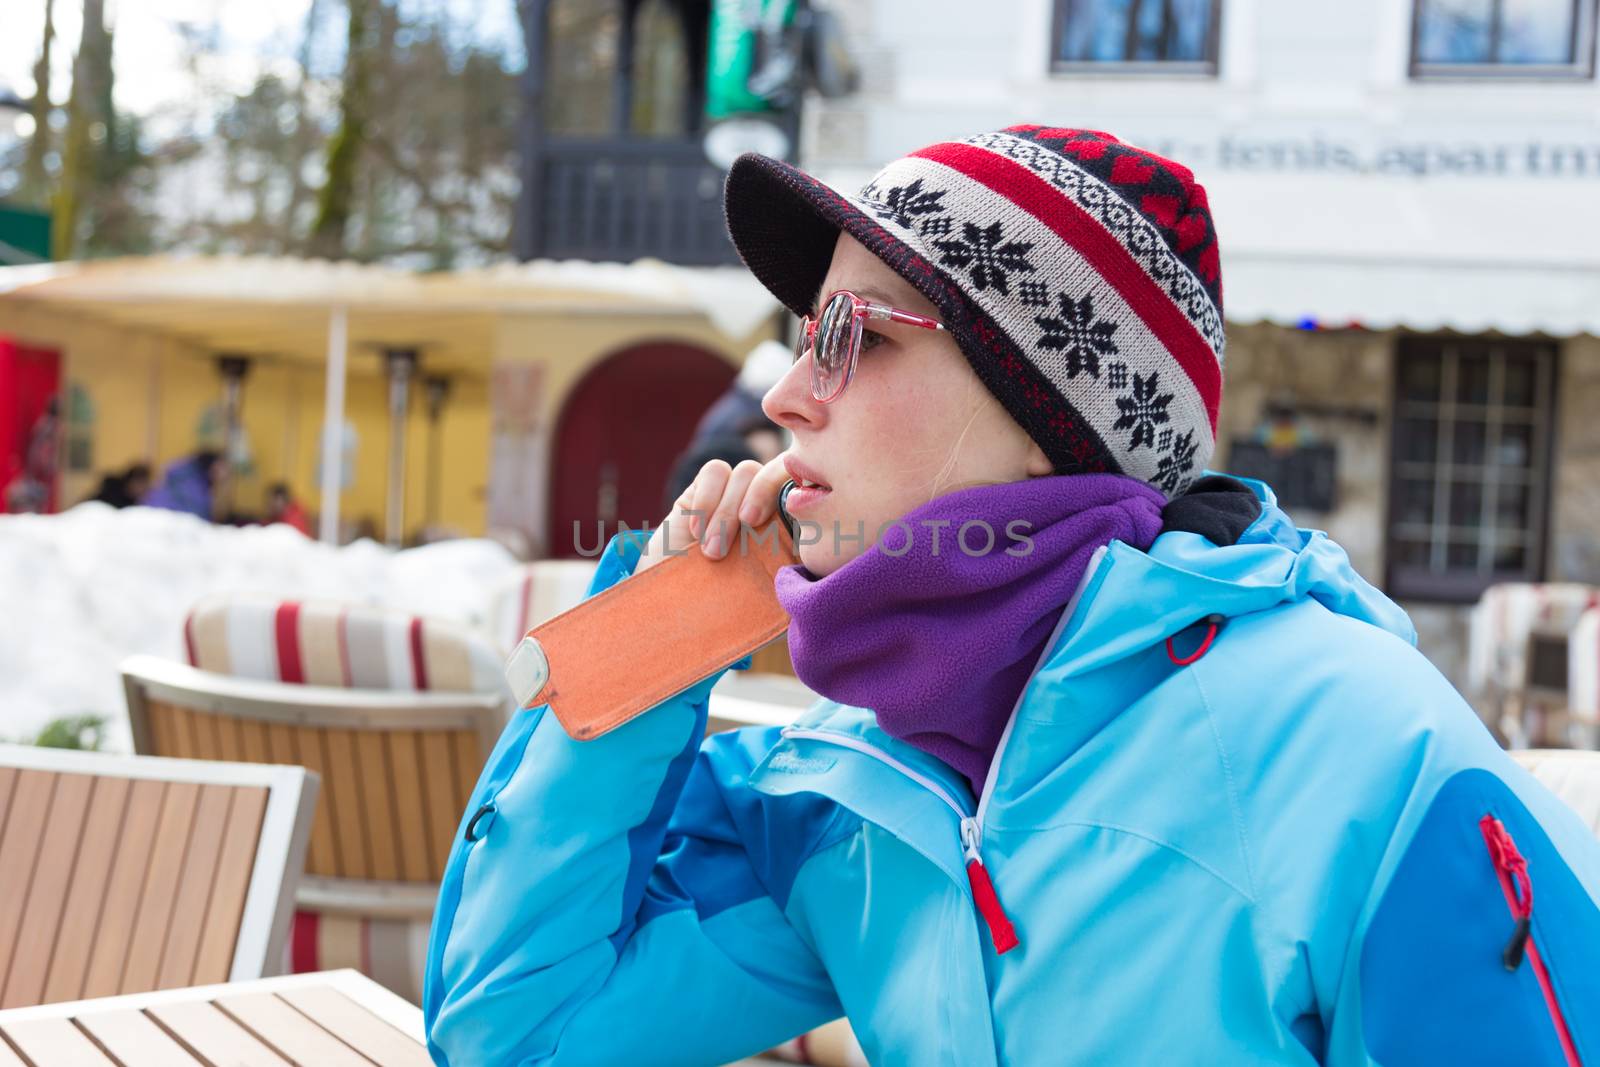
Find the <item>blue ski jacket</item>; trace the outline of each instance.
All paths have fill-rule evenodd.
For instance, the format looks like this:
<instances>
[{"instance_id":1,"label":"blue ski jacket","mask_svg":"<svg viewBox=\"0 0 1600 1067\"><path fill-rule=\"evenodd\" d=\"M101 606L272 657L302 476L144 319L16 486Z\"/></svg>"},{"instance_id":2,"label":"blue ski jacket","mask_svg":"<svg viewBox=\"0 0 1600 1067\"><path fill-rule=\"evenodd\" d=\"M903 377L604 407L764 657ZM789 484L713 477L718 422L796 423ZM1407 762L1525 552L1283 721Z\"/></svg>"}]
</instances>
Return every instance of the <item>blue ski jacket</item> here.
<instances>
[{"instance_id":1,"label":"blue ski jacket","mask_svg":"<svg viewBox=\"0 0 1600 1067\"><path fill-rule=\"evenodd\" d=\"M1196 533L1165 532L1146 553L1115 541L1098 555L1020 699L980 797L942 762L882 732L870 711L821 700L789 728L747 728L703 738L711 677L598 740L574 743L542 705L515 714L477 784L447 867L432 929L423 997L430 1051L438 1065L722 1064L846 1015L874 1065L997 1064L1600 1064L1600 846L1580 820L1501 751L1470 708L1418 652L1407 616L1351 570L1344 552L1321 533L1296 529L1259 483L1262 513L1235 545L1217 546ZM638 559L637 541L618 537L604 553L590 593L625 579Z\"/></svg>"}]
</instances>

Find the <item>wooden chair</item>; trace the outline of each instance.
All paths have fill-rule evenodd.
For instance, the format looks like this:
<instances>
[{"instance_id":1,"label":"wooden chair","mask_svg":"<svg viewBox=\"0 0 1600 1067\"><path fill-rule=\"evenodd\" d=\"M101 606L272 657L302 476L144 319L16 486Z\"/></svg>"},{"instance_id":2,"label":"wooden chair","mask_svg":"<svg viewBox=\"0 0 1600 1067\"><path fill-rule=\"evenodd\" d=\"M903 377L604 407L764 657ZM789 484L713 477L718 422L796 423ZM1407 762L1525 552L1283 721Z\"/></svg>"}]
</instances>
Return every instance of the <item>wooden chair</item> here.
<instances>
[{"instance_id":1,"label":"wooden chair","mask_svg":"<svg viewBox=\"0 0 1600 1067\"><path fill-rule=\"evenodd\" d=\"M302 768L116 756L0 744L0 1009L255 978L279 973L299 873L304 862L318 778Z\"/></svg>"},{"instance_id":2,"label":"wooden chair","mask_svg":"<svg viewBox=\"0 0 1600 1067\"><path fill-rule=\"evenodd\" d=\"M294 971L354 965L413 1001L420 997L420 965L438 885L458 823L483 765L504 724L507 706L500 693L428 692L336 688L234 677L139 655L122 664L134 744L138 752L208 759L302 764L320 774L323 788L313 821L290 959Z\"/></svg>"}]
</instances>

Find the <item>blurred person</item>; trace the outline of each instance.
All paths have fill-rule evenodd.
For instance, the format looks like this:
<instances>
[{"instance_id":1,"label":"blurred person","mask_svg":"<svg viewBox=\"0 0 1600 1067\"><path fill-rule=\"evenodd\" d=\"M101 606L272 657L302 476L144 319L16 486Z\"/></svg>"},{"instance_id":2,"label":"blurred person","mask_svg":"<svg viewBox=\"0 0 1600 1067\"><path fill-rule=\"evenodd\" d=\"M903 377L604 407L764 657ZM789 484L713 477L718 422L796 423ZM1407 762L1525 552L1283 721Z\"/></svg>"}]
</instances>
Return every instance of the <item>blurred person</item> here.
<instances>
[{"instance_id":1,"label":"blurred person","mask_svg":"<svg viewBox=\"0 0 1600 1067\"><path fill-rule=\"evenodd\" d=\"M214 517L218 489L229 474L229 464L221 452L210 449L202 449L169 465L164 472L161 483L149 492L143 500L145 506L188 513L211 521Z\"/></svg>"},{"instance_id":2,"label":"blurred person","mask_svg":"<svg viewBox=\"0 0 1600 1067\"><path fill-rule=\"evenodd\" d=\"M310 536L310 525L308 516L303 506L293 495L287 483L279 482L272 485L268 491L268 499L264 523L269 524L281 523L291 526L303 535Z\"/></svg>"},{"instance_id":3,"label":"blurred person","mask_svg":"<svg viewBox=\"0 0 1600 1067\"><path fill-rule=\"evenodd\" d=\"M787 370L791 361L790 347L774 340L764 340L748 353L735 380L701 417L691 438L691 449L712 438L743 435L741 427L752 419L765 419L762 409L762 398Z\"/></svg>"},{"instance_id":4,"label":"blurred person","mask_svg":"<svg viewBox=\"0 0 1600 1067\"><path fill-rule=\"evenodd\" d=\"M431 1053L438 1064L728 1063L844 1014L873 1064L1578 1063L1576 1049L1600 1049L1600 847L1588 826L1500 750L1471 709L1419 652L1406 613L1360 577L1326 534L1296 528L1266 486L1207 473L1222 392L1222 289L1216 237L1204 190L1184 166L1095 131L1021 126L915 151L848 197L779 160L745 154L731 167L725 194L729 230L746 265L803 323L793 365L763 401L794 442L774 463L709 461L673 506L708 514L608 544L590 592L625 582L697 540L713 559L741 549L730 536L771 522L785 481L792 518L817 529L775 581L797 675L823 697L791 727L750 727L703 737L716 673L600 738L575 743L543 704L516 712L477 782L444 876L426 964L423 1004ZM631 635L622 631L597 654L628 675Z\"/></svg>"},{"instance_id":5,"label":"blurred person","mask_svg":"<svg viewBox=\"0 0 1600 1067\"><path fill-rule=\"evenodd\" d=\"M740 419L730 432L711 435L692 444L677 460L669 476L662 509L670 511L673 503L692 482L706 463L719 459L732 467L750 459L763 464L773 461L784 449L782 430L764 414L759 413Z\"/></svg>"},{"instance_id":6,"label":"blurred person","mask_svg":"<svg viewBox=\"0 0 1600 1067\"><path fill-rule=\"evenodd\" d=\"M139 505L150 490L151 468L147 463L139 462L131 465L119 473L106 474L94 494L88 499L104 503L119 509Z\"/></svg>"},{"instance_id":7,"label":"blurred person","mask_svg":"<svg viewBox=\"0 0 1600 1067\"><path fill-rule=\"evenodd\" d=\"M59 398L51 397L40 415L29 430L23 457L22 469L6 488L5 510L10 513L48 513L53 508L53 489L56 478L60 433Z\"/></svg>"}]
</instances>

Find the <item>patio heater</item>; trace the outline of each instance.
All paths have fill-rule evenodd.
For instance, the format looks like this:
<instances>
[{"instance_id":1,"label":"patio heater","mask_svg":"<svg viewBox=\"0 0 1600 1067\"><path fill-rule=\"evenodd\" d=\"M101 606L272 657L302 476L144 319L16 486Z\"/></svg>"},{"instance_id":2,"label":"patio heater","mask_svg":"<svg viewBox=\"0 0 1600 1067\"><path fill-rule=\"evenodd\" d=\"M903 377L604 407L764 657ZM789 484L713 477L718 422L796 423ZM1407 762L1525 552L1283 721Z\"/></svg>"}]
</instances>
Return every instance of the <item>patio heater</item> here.
<instances>
[{"instance_id":1,"label":"patio heater","mask_svg":"<svg viewBox=\"0 0 1600 1067\"><path fill-rule=\"evenodd\" d=\"M242 453L242 389L252 361L244 355L225 354L217 357L217 366L223 382L223 453L231 469L237 465ZM231 518L236 513L236 478L230 473L223 488L224 513Z\"/></svg>"},{"instance_id":2,"label":"patio heater","mask_svg":"<svg viewBox=\"0 0 1600 1067\"><path fill-rule=\"evenodd\" d=\"M382 350L386 375L389 383L389 414L390 426L385 527L385 542L390 547L399 548L403 540L405 478L406 419L409 406L410 384L416 374L419 361L419 350L415 347L387 347Z\"/></svg>"},{"instance_id":3,"label":"patio heater","mask_svg":"<svg viewBox=\"0 0 1600 1067\"><path fill-rule=\"evenodd\" d=\"M449 378L441 375L424 377L423 386L429 430L428 449L428 469L426 485L425 522L426 526L436 526L439 520L439 497L441 481L441 446L439 438L439 431L442 412L450 391L451 383Z\"/></svg>"}]
</instances>

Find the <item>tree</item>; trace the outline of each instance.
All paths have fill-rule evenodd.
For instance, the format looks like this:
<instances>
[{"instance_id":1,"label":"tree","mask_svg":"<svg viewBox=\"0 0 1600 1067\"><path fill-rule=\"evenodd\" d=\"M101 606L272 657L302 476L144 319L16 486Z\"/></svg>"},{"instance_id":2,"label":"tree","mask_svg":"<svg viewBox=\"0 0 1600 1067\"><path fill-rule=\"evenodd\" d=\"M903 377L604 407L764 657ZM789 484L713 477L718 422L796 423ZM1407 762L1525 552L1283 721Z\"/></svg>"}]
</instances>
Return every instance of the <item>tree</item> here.
<instances>
[{"instance_id":1,"label":"tree","mask_svg":"<svg viewBox=\"0 0 1600 1067\"><path fill-rule=\"evenodd\" d=\"M367 118L370 108L370 73L372 44L369 38L369 5L377 0L346 0L348 12L347 50L340 102L340 123L328 146L326 178L318 198L317 212L308 248L313 255L337 259L346 256L346 230L352 214L357 182L357 166L365 145Z\"/></svg>"},{"instance_id":2,"label":"tree","mask_svg":"<svg viewBox=\"0 0 1600 1067\"><path fill-rule=\"evenodd\" d=\"M104 0L84 0L80 44L74 64L60 179L55 197L51 247L59 258L70 258L76 252L81 209L92 182L92 136L97 131L102 141L106 135L105 116L101 110L102 101L109 96L110 42L104 26Z\"/></svg>"},{"instance_id":3,"label":"tree","mask_svg":"<svg viewBox=\"0 0 1600 1067\"><path fill-rule=\"evenodd\" d=\"M45 0L43 34L39 57L34 66L33 71L35 89L29 108L34 126L22 165L19 201L29 204L45 204L49 198L49 178L47 163L52 141L51 104L49 89L53 36L53 0Z\"/></svg>"}]
</instances>

